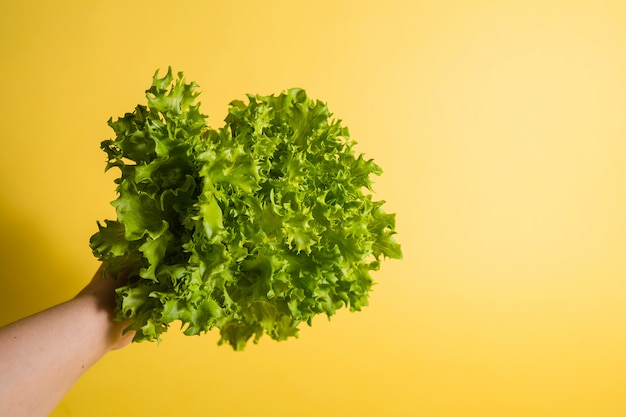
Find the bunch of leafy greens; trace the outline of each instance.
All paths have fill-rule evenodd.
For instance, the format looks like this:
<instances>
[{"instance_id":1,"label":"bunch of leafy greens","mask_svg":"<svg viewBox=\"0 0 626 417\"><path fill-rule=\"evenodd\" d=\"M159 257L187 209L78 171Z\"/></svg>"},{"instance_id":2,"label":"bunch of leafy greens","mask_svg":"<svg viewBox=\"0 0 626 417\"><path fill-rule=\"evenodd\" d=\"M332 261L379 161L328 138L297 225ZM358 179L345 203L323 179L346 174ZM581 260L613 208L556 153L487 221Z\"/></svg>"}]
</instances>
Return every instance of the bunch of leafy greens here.
<instances>
[{"instance_id":1,"label":"bunch of leafy greens","mask_svg":"<svg viewBox=\"0 0 626 417\"><path fill-rule=\"evenodd\" d=\"M366 305L373 282L369 272L378 269L382 257L401 258L401 247L393 240L395 216L382 211L383 202L372 200L370 174L381 174L381 169L371 160L355 156L347 128L331 118L326 104L309 99L302 89L291 89L277 96L248 96L249 102L232 101L224 127L216 131L206 124L207 117L200 113L195 83L186 83L181 72L174 77L170 68L163 79L154 74L152 86L146 92L147 106L140 105L116 121L108 120L117 137L101 143L108 157L107 170L114 167L122 172L116 180L118 197L113 202L118 220L106 220L89 242L95 256L104 262L111 276L129 267L135 277L118 289L117 319L130 321L126 331L135 331L134 341L156 341L172 322L181 321L185 335L198 335L215 327L221 330L220 344L227 342L239 351L253 335L255 344L264 332L277 341L297 335L298 325L323 312L329 317L344 305L354 312Z\"/></svg>"}]
</instances>

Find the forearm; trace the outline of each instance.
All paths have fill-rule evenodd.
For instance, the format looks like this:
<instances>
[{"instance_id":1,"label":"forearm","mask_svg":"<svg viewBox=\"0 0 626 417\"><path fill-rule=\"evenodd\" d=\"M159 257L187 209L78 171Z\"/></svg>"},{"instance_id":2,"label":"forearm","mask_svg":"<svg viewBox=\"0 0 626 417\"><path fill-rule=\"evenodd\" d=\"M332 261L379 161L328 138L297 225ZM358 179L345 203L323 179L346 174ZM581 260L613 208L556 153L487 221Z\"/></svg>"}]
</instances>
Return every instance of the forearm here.
<instances>
[{"instance_id":1,"label":"forearm","mask_svg":"<svg viewBox=\"0 0 626 417\"><path fill-rule=\"evenodd\" d=\"M11 324L0 329L0 415L14 416L47 416L84 372L109 351L120 343L123 324L113 321L110 305L95 291L89 291L89 287L76 297L64 303Z\"/></svg>"}]
</instances>

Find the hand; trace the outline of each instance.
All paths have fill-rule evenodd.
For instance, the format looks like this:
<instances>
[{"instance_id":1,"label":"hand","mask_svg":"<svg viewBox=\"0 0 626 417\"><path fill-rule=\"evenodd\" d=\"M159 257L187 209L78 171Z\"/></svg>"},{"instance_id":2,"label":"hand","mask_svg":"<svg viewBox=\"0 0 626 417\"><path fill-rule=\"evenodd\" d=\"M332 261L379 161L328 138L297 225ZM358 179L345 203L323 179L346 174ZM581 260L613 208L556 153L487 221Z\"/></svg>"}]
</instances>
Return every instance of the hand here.
<instances>
[{"instance_id":1,"label":"hand","mask_svg":"<svg viewBox=\"0 0 626 417\"><path fill-rule=\"evenodd\" d=\"M111 350L121 349L131 343L135 333L134 331L130 331L123 335L123 329L127 327L130 323L127 321L116 321L114 311L115 311L116 295L115 290L119 287L124 285L128 282L130 270L122 270L115 279L104 270L106 265L102 264L89 283L77 294L76 298L85 297L94 297L97 304L100 308L109 312L112 325L109 333L111 344Z\"/></svg>"},{"instance_id":2,"label":"hand","mask_svg":"<svg viewBox=\"0 0 626 417\"><path fill-rule=\"evenodd\" d=\"M47 416L84 372L111 350L122 348L132 342L133 332L122 334L128 323L115 320L115 289L127 282L129 273L119 273L115 280L107 274L101 275L102 268L75 297L65 302L0 328L0 414L14 417L31 416Z\"/></svg>"}]
</instances>

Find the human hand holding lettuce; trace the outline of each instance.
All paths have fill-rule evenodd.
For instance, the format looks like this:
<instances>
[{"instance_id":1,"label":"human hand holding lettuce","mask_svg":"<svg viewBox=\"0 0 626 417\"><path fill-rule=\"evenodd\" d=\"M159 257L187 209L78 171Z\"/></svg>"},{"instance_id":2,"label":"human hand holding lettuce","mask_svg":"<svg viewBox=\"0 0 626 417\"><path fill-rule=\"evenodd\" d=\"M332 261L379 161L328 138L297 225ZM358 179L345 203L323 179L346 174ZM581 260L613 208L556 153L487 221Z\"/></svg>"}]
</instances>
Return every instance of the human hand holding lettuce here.
<instances>
[{"instance_id":1,"label":"human hand holding lettuce","mask_svg":"<svg viewBox=\"0 0 626 417\"><path fill-rule=\"evenodd\" d=\"M400 246L394 241L395 216L382 210L383 202L373 199L370 175L382 173L374 162L356 154L347 129L332 118L326 104L309 99L303 90L292 89L275 96L248 96L248 102L233 101L222 129L209 128L197 100L196 83L186 83L181 73L175 78L170 69L162 79L156 73L147 94L147 105L138 105L133 112L109 123L117 136L101 144L108 157L107 169L118 168L121 176L116 180L118 196L113 203L118 219L105 221L89 243L96 257L105 263L108 274L114 276L130 267L133 279L117 289L116 318L131 323L125 330L135 332L134 341L157 341L173 322L180 321L186 335L195 335L220 328L221 341L240 351L252 337L255 342L265 333L277 341L297 335L299 323L310 323L317 314L331 315L344 306L356 312L366 305L373 282L370 272L378 269L383 258L401 258Z\"/></svg>"},{"instance_id":2,"label":"human hand holding lettuce","mask_svg":"<svg viewBox=\"0 0 626 417\"><path fill-rule=\"evenodd\" d=\"M309 99L303 90L293 89L274 97L249 96L249 103L233 101L223 129L211 129L200 112L194 83L186 84L180 74L175 79L170 71L161 79L156 73L147 94L148 102L110 124L117 137L101 143L108 156L107 169L118 168L116 210L118 219L106 221L89 242L96 257L103 262L101 270L78 295L65 302L0 328L0 413L15 416L47 416L80 376L109 351L125 346L131 341L157 340L173 321L181 321L186 335L200 334L216 327L221 331L221 341L241 350L251 337L256 341L265 333L278 341L297 335L298 325L322 313L329 316L342 306L359 311L366 303L373 282L369 272L377 270L383 257L401 258L400 246L394 242L394 215L383 212L382 202L372 199L370 175L382 172L374 162L354 155L347 129L331 119L326 105Z\"/></svg>"}]
</instances>

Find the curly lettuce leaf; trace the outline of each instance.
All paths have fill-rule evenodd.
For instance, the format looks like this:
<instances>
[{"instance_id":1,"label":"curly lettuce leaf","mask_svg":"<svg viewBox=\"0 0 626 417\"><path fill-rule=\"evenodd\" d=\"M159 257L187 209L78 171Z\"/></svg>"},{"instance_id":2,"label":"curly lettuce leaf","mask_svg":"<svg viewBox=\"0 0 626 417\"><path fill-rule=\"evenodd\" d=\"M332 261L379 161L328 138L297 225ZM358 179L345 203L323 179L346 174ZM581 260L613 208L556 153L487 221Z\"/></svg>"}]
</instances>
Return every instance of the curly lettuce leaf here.
<instances>
[{"instance_id":1,"label":"curly lettuce leaf","mask_svg":"<svg viewBox=\"0 0 626 417\"><path fill-rule=\"evenodd\" d=\"M156 73L147 94L147 106L138 105L135 111L109 123L117 137L101 143L108 157L106 169L120 169L114 205L118 219L101 224L89 243L96 257L106 263L111 274L130 267L138 278L118 289L117 318L131 321L127 331L136 331L134 341L157 341L170 324L179 320L186 335L202 334L216 327L221 332L220 344L227 343L238 351L265 334L278 341L297 336L300 323L310 324L317 314L333 315L341 307L356 311L366 306L373 281L370 272L379 269L382 258L401 258L400 245L394 240L396 215L383 212L383 202L373 200L371 175L381 175L382 169L371 160L356 154L347 128L332 118L326 104L309 99L303 89L290 89L276 96L248 95L248 102L232 101L224 126L216 130L206 124L207 117L200 113L195 83L186 83L181 73L175 78L170 70L162 79Z\"/></svg>"}]
</instances>

